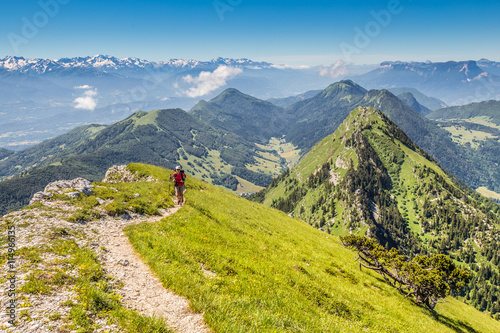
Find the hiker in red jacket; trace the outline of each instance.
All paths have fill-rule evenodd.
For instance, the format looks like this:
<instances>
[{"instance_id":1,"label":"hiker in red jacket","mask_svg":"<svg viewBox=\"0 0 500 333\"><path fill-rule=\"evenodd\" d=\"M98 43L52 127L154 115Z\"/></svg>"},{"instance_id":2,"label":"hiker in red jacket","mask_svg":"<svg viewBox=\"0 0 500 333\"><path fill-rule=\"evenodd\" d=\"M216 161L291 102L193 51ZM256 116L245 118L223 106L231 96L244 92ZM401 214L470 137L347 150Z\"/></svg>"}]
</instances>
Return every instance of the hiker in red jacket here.
<instances>
[{"instance_id":1,"label":"hiker in red jacket","mask_svg":"<svg viewBox=\"0 0 500 333\"><path fill-rule=\"evenodd\" d=\"M175 185L175 193L178 199L177 204L182 206L185 201L184 196L184 192L186 191L184 181L185 183L186 176L184 172L184 170L182 170L180 166L175 167L175 172L172 176L172 180L174 181Z\"/></svg>"}]
</instances>

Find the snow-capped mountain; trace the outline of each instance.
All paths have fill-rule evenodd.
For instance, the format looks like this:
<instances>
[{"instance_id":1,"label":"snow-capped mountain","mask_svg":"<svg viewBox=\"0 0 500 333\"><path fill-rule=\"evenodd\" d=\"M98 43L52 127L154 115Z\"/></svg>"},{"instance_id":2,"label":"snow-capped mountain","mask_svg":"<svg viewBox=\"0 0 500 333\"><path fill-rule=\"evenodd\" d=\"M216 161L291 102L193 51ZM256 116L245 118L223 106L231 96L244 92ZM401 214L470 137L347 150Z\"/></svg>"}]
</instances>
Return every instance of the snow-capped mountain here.
<instances>
[{"instance_id":1,"label":"snow-capped mountain","mask_svg":"<svg viewBox=\"0 0 500 333\"><path fill-rule=\"evenodd\" d=\"M177 108L189 109L201 99L210 99L229 87L231 87L260 98L284 97L327 86L330 82L329 78L319 77L314 69L297 69L244 59L217 58L209 61L174 59L156 62L132 57L124 58L102 55L87 57L79 57L55 59L28 59L21 57L6 57L0 60L0 147L19 149L29 146L40 141L63 133L75 126L92 123L112 123L125 118L139 109L148 111L156 109Z\"/></svg>"},{"instance_id":2,"label":"snow-capped mountain","mask_svg":"<svg viewBox=\"0 0 500 333\"><path fill-rule=\"evenodd\" d=\"M97 56L66 58L62 58L57 60L45 59L26 59L22 57L18 57L8 56L0 60L0 71L16 72L30 74L36 74L40 75L45 73L71 69L88 69L107 72L114 72L122 70L140 70L169 71L183 69L210 68L222 65L253 69L272 68L272 64L265 62L257 62L247 59L240 59L218 58L208 61L204 61L177 59L171 59L167 61L154 62L132 57L124 58L117 58L112 56L102 55L95 55Z\"/></svg>"}]
</instances>

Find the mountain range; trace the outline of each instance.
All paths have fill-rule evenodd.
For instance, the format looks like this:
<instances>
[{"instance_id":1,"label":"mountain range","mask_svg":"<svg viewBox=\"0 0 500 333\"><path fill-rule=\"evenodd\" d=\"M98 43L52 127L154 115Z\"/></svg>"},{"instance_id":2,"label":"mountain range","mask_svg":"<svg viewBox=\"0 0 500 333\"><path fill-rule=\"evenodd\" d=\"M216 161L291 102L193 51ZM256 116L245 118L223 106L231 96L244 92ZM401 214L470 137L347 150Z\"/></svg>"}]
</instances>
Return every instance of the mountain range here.
<instances>
[{"instance_id":1,"label":"mountain range","mask_svg":"<svg viewBox=\"0 0 500 333\"><path fill-rule=\"evenodd\" d=\"M161 62L153 62L135 58L120 59L109 56L98 55L91 57L63 58L58 60L46 59L25 59L21 57L7 57L0 60L0 97L2 101L0 108L0 147L19 150L64 133L75 127L92 123L111 124L123 119L140 109L148 110L155 109L180 108L188 109L195 105L201 97L214 97L226 89L228 85L262 98L283 97L302 92L302 89L319 89L330 83L330 79L318 76L316 70L311 68L294 68L287 66L279 66L264 62L256 62L246 59L231 59L221 58L205 61L175 59Z\"/></svg>"},{"instance_id":2,"label":"mountain range","mask_svg":"<svg viewBox=\"0 0 500 333\"><path fill-rule=\"evenodd\" d=\"M410 62L390 61L381 63L379 67L367 73L351 78L360 84L369 88L386 89L405 87L415 88L427 95L441 99L450 105L459 105L491 99L500 99L500 76L498 76L498 64L487 60L475 61L425 62Z\"/></svg>"},{"instance_id":3,"label":"mountain range","mask_svg":"<svg viewBox=\"0 0 500 333\"><path fill-rule=\"evenodd\" d=\"M47 59L26 59L22 57L18 57L10 56L0 59L0 72L20 73L38 75L50 75L56 73L61 73L69 75L82 69L90 70L96 73L106 73L130 71L129 74L136 73L143 71L163 71L167 72L182 69L192 69L197 68L214 69L221 65L251 68L276 68L273 64L265 62L257 62L247 59L240 59L218 58L208 61L204 61L177 59L155 62L131 57L127 58L120 58L104 55L94 55L96 56L66 58L62 58L57 60Z\"/></svg>"},{"instance_id":4,"label":"mountain range","mask_svg":"<svg viewBox=\"0 0 500 333\"><path fill-rule=\"evenodd\" d=\"M146 333L182 331L211 332L285 332L296 331L316 333L331 332L498 332L500 328L497 314L482 313L472 307L473 300L440 295L443 300L432 311L402 294L373 271L359 268L355 252L344 247L337 236L320 231L298 219L290 217L282 212L238 197L224 190L191 177L187 179L186 203L180 209L171 199L172 184L169 178L173 170L143 164L113 167L105 181L91 184L82 179L48 184L46 197L21 210L0 218L0 228L16 230L16 262L23 262L16 267L16 294L23 302L17 313L15 331L112 331L128 333L142 332ZM67 194L82 183L86 185L85 192L71 199ZM9 275L9 265L0 265L0 274ZM146 311L149 307L157 309L153 317ZM3 281L3 288L12 282ZM485 292L482 285L477 294ZM381 121L373 126L385 126Z\"/></svg>"},{"instance_id":5,"label":"mountain range","mask_svg":"<svg viewBox=\"0 0 500 333\"><path fill-rule=\"evenodd\" d=\"M498 253L500 229L500 206L465 187L444 170L422 149L381 112L369 107L357 107L345 120L334 133L326 137L312 148L295 167L276 178L268 188L254 196L255 200L293 215L329 233L337 235L360 234L375 238L387 248L397 248L409 257L419 254L439 253L446 254L476 272L471 285L462 297L482 311L500 312L500 303L498 303L500 258Z\"/></svg>"},{"instance_id":6,"label":"mountain range","mask_svg":"<svg viewBox=\"0 0 500 333\"><path fill-rule=\"evenodd\" d=\"M146 112L139 111L119 122L109 126L92 125L76 128L68 133L19 152L8 154L0 162L0 177L5 179L15 175L19 176L0 182L1 214L27 203L34 192L40 190L44 182L70 177L82 176L94 181L102 179L107 169L116 163L145 162L174 169L177 164L182 165L190 176L197 177L239 192L254 192L268 185L274 176L280 173L286 166L286 161L273 150L264 147L260 147L236 134L203 123L181 109L169 109Z\"/></svg>"},{"instance_id":7,"label":"mountain range","mask_svg":"<svg viewBox=\"0 0 500 333\"><path fill-rule=\"evenodd\" d=\"M332 79L323 67L278 65L246 59L235 59L219 58L207 61L176 59L155 62L136 58L119 58L102 55L55 59L27 59L20 57L6 57L0 60L0 134L0 147L19 150L64 133L75 127L94 123L111 124L123 119L140 109L144 110L178 108L190 109L201 99L212 99L229 87L234 88L261 99L269 99L281 107L288 107L297 102L312 97L330 84ZM372 70L373 66L362 70L362 74L347 65L338 79L351 79L366 88L391 90L396 95L409 91L420 104L431 111L444 106L441 101L449 105L465 104L491 99L499 99L498 62L482 59L478 61L427 63L384 62Z\"/></svg>"},{"instance_id":8,"label":"mountain range","mask_svg":"<svg viewBox=\"0 0 500 333\"><path fill-rule=\"evenodd\" d=\"M403 130L408 137L428 152L445 169L473 188L500 192L500 172L497 166L500 161L493 141L488 141L483 150L458 142L442 124L429 119L387 90L367 90L351 81L345 80L331 85L311 98L302 100L286 108L280 107L233 89L228 89L209 101L201 101L187 113L179 109L168 109L146 112L138 112L124 120L108 126L96 125L76 129L64 135L19 152L2 151L3 158L0 162L1 177L5 179L21 174L24 178L12 178L1 184L5 196L9 196L9 188L14 191L4 209L11 209L27 201L34 190L39 190L42 184L30 178L45 172L36 169L43 166L50 170L51 177L57 177L57 169L64 173L78 174L79 170L90 179L95 180L101 178L108 167L115 163L145 162L170 167L180 163L192 174L240 193L252 193L264 187L287 166L294 163L318 142L335 131L352 110L360 106L370 106L380 110ZM175 126L169 123L170 115L175 115ZM31 187L19 183L32 183Z\"/></svg>"}]
</instances>

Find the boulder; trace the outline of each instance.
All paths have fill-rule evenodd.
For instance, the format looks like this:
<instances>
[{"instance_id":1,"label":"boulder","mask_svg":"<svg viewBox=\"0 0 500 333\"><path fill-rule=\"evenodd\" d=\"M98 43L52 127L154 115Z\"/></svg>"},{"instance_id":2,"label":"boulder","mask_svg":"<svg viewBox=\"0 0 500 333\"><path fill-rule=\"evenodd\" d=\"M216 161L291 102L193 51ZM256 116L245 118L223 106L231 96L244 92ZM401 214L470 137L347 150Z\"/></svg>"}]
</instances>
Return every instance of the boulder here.
<instances>
[{"instance_id":1,"label":"boulder","mask_svg":"<svg viewBox=\"0 0 500 333\"><path fill-rule=\"evenodd\" d=\"M30 201L30 205L41 201L50 197L54 194L64 194L68 196L73 199L78 198L82 193L86 195L92 194L92 190L94 187L91 182L86 179L80 177L72 180L61 180L49 183L45 188L43 192L39 192L35 193Z\"/></svg>"},{"instance_id":2,"label":"boulder","mask_svg":"<svg viewBox=\"0 0 500 333\"><path fill-rule=\"evenodd\" d=\"M151 176L145 177L140 177L137 173L133 173L128 169L126 165L120 165L118 166L116 165L109 168L106 173L103 182L111 183L130 182L149 181L147 182L154 181L158 181Z\"/></svg>"},{"instance_id":3,"label":"boulder","mask_svg":"<svg viewBox=\"0 0 500 333\"><path fill-rule=\"evenodd\" d=\"M52 196L52 193L40 192L38 192L34 194L32 199L30 200L29 205L31 205L37 202L39 202L43 200Z\"/></svg>"},{"instance_id":4,"label":"boulder","mask_svg":"<svg viewBox=\"0 0 500 333\"><path fill-rule=\"evenodd\" d=\"M81 178L76 178L72 180L62 180L53 182L48 184L45 188L44 192L48 192L63 193L73 189L81 193L88 195L92 194L92 190L94 187L91 182L85 179L80 177Z\"/></svg>"},{"instance_id":5,"label":"boulder","mask_svg":"<svg viewBox=\"0 0 500 333\"><path fill-rule=\"evenodd\" d=\"M80 197L80 192L69 192L64 194L68 196L68 197L72 199L76 199Z\"/></svg>"}]
</instances>

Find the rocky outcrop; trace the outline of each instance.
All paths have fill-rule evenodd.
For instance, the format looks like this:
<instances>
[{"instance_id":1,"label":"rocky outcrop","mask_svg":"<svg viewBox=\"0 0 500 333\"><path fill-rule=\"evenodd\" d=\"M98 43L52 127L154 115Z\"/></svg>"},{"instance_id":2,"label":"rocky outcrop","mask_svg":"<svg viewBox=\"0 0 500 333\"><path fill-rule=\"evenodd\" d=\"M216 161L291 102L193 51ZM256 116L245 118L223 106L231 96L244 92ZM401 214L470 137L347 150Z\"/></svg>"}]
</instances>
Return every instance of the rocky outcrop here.
<instances>
[{"instance_id":1,"label":"rocky outcrop","mask_svg":"<svg viewBox=\"0 0 500 333\"><path fill-rule=\"evenodd\" d=\"M94 187L91 182L86 179L80 177L72 180L61 180L49 183L43 191L35 193L33 197L29 203L30 205L43 200L51 197L55 194L64 194L73 199L75 199L79 197L81 193L88 195L92 194L92 190Z\"/></svg>"},{"instance_id":2,"label":"rocky outcrop","mask_svg":"<svg viewBox=\"0 0 500 333\"><path fill-rule=\"evenodd\" d=\"M88 193L94 196L92 183L82 178L50 183L43 192L36 193L32 201L41 203L0 217L0 230L9 231L9 243L0 244L0 253L5 254L15 246L14 255L0 267L0 277L10 277L0 279L0 290L6 291L14 285L16 293L0 292L0 303L4 307L0 315L0 332L70 332L83 331L119 333L125 330L104 310L86 310L88 297L108 305L111 300L120 302L120 308L132 310L143 318L154 317L164 319L173 332L200 333L210 332L203 320L203 314L192 312L188 300L166 289L160 280L141 259L130 243L123 229L127 226L139 223L155 223L181 209L177 206L158 210L162 215L151 216L130 212L118 218L105 213L105 206L115 199L111 198L104 200L96 197L97 204L91 210L100 213L83 223L76 223L75 215L82 214L86 209L82 208L80 200L68 200L56 194L81 196ZM81 323L73 318L77 310L87 315ZM86 294L91 286L99 289L99 294L90 296ZM15 304L14 312L4 311L8 304ZM10 324L10 314L15 313L16 325ZM90 265L83 264L82 258L89 258ZM113 194L113 185L104 184ZM130 195L137 198L140 194L131 191ZM98 281L87 279L92 274ZM85 288L79 287L84 280Z\"/></svg>"},{"instance_id":3,"label":"rocky outcrop","mask_svg":"<svg viewBox=\"0 0 500 333\"><path fill-rule=\"evenodd\" d=\"M118 166L115 165L108 169L105 175L103 182L112 183L128 182L149 181L158 181L151 176L146 177L142 177L136 173L131 172L126 165L122 165Z\"/></svg>"}]
</instances>

